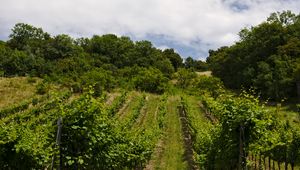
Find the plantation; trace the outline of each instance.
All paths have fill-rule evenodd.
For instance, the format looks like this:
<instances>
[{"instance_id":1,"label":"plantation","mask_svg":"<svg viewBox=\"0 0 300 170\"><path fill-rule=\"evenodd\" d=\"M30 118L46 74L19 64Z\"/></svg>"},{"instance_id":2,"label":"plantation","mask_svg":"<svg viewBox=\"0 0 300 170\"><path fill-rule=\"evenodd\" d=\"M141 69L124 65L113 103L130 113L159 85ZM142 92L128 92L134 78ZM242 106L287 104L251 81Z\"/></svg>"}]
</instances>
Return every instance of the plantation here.
<instances>
[{"instance_id":1,"label":"plantation","mask_svg":"<svg viewBox=\"0 0 300 170\"><path fill-rule=\"evenodd\" d=\"M290 36L299 32L299 17L287 11L282 13L272 14L268 21L250 30L241 30L242 39L234 45L210 52L208 63L187 58L184 63L180 56L172 49L161 50L156 48L148 41L133 41L126 37L118 37L111 34L87 38L73 39L66 34L52 36L41 29L22 23L16 24L7 42L0 42L0 95L0 169L148 169L271 169L300 169L300 109L296 91L299 70L298 41ZM260 38L261 31L276 29L284 38L280 43L268 44L256 52L266 53L265 60L248 50L261 45L252 38ZM243 61L242 75L238 70L233 70L228 62L236 56ZM282 23L275 17L290 17L291 23ZM276 37L271 36L263 40L268 43ZM292 70L291 75L286 75L286 70ZM296 46L291 45L291 41L297 41ZM257 59L252 61L247 57Z\"/></svg>"}]
</instances>

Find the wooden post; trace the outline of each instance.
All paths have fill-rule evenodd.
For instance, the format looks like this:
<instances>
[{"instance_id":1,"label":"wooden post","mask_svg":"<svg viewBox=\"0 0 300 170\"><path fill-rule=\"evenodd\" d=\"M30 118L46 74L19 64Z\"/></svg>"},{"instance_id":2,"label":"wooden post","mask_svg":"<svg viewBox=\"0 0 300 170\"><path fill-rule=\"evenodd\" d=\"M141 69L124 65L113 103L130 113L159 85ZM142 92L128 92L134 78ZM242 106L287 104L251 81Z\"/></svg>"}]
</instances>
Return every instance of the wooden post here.
<instances>
[{"instance_id":1,"label":"wooden post","mask_svg":"<svg viewBox=\"0 0 300 170\"><path fill-rule=\"evenodd\" d=\"M269 165L269 170L271 170L271 160L269 155L268 159Z\"/></svg>"},{"instance_id":2,"label":"wooden post","mask_svg":"<svg viewBox=\"0 0 300 170\"><path fill-rule=\"evenodd\" d=\"M300 81L299 79L296 83L297 89L298 99L300 102Z\"/></svg>"},{"instance_id":3,"label":"wooden post","mask_svg":"<svg viewBox=\"0 0 300 170\"><path fill-rule=\"evenodd\" d=\"M256 155L254 155L254 160L255 166L255 170L257 170L257 165L256 160L257 162L256 157Z\"/></svg>"},{"instance_id":4,"label":"wooden post","mask_svg":"<svg viewBox=\"0 0 300 170\"><path fill-rule=\"evenodd\" d=\"M57 142L59 148L60 160L59 170L63 169L62 168L62 162L63 164L62 159L62 154L61 141L62 127L63 123L62 125L63 122L61 117L60 117L57 123L58 127Z\"/></svg>"},{"instance_id":5,"label":"wooden post","mask_svg":"<svg viewBox=\"0 0 300 170\"><path fill-rule=\"evenodd\" d=\"M267 169L266 163L266 159L265 154L263 157L264 169Z\"/></svg>"},{"instance_id":6,"label":"wooden post","mask_svg":"<svg viewBox=\"0 0 300 170\"><path fill-rule=\"evenodd\" d=\"M259 159L258 166L259 170L263 169L262 168L262 167L261 163L262 165L261 160L261 154L259 154Z\"/></svg>"},{"instance_id":7,"label":"wooden post","mask_svg":"<svg viewBox=\"0 0 300 170\"><path fill-rule=\"evenodd\" d=\"M61 170L62 168L62 153L61 144L61 140L62 124L62 118L60 117L57 122L58 129L57 130L56 145L59 149L59 153L60 161L58 168L58 170ZM51 169L53 170L54 166L55 159L55 155L54 153L52 160Z\"/></svg>"},{"instance_id":8,"label":"wooden post","mask_svg":"<svg viewBox=\"0 0 300 170\"><path fill-rule=\"evenodd\" d=\"M240 128L239 132L240 130L239 137L239 159L238 166L238 170L242 170L242 164L243 150L243 145L242 141L243 143L242 138L242 124L240 124Z\"/></svg>"},{"instance_id":9,"label":"wooden post","mask_svg":"<svg viewBox=\"0 0 300 170\"><path fill-rule=\"evenodd\" d=\"M239 163L238 168L239 170L246 169L247 169L246 164L247 158L246 160L246 155L244 149L245 136L244 135L244 127L243 123L240 123L240 127L239 142L239 161L238 159Z\"/></svg>"}]
</instances>

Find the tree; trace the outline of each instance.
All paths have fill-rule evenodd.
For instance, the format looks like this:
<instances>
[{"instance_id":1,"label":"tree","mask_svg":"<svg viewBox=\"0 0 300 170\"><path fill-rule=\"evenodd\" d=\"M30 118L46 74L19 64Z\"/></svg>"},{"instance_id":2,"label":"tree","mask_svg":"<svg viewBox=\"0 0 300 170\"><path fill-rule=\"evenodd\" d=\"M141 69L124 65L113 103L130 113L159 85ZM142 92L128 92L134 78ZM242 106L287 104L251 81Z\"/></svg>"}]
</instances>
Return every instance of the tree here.
<instances>
[{"instance_id":1,"label":"tree","mask_svg":"<svg viewBox=\"0 0 300 170\"><path fill-rule=\"evenodd\" d=\"M181 68L175 73L175 77L177 80L177 85L182 88L186 88L192 84L193 83L192 80L197 76L195 72L189 69Z\"/></svg>"},{"instance_id":2,"label":"tree","mask_svg":"<svg viewBox=\"0 0 300 170\"><path fill-rule=\"evenodd\" d=\"M292 24L296 21L297 17L295 14L294 14L289 10L286 11L273 13L272 13L268 19L266 20L271 23L273 22L278 23L279 23L285 26L291 25Z\"/></svg>"},{"instance_id":3,"label":"tree","mask_svg":"<svg viewBox=\"0 0 300 170\"><path fill-rule=\"evenodd\" d=\"M66 58L67 57L75 56L79 53L84 51L80 48L81 47L75 45L74 42L74 41L70 36L63 34L62 35L58 35L53 38L49 43L46 48L44 54L45 58L50 60Z\"/></svg>"},{"instance_id":4,"label":"tree","mask_svg":"<svg viewBox=\"0 0 300 170\"><path fill-rule=\"evenodd\" d=\"M133 83L137 89L144 91L156 93L161 93L165 91L167 87L167 78L163 75L161 71L155 68L149 67L151 68L145 69L147 68L141 68L135 77L132 78Z\"/></svg>"},{"instance_id":5,"label":"tree","mask_svg":"<svg viewBox=\"0 0 300 170\"><path fill-rule=\"evenodd\" d=\"M186 57L185 64L184 62L186 68L192 69L196 71L204 71L208 70L208 66L206 62L199 60L194 60L193 58L189 57L187 59Z\"/></svg>"},{"instance_id":6,"label":"tree","mask_svg":"<svg viewBox=\"0 0 300 170\"><path fill-rule=\"evenodd\" d=\"M192 57L188 57L186 58L184 63L186 68L194 68L196 64L196 62Z\"/></svg>"},{"instance_id":7,"label":"tree","mask_svg":"<svg viewBox=\"0 0 300 170\"><path fill-rule=\"evenodd\" d=\"M12 30L12 33L9 35L10 39L8 42L8 44L11 48L15 48L20 50L24 50L29 47L38 46L42 43L40 42L46 40L50 39L50 35L42 30L42 28L37 28L28 24L21 23L17 23Z\"/></svg>"},{"instance_id":8,"label":"tree","mask_svg":"<svg viewBox=\"0 0 300 170\"><path fill-rule=\"evenodd\" d=\"M178 69L179 68L183 66L183 60L180 56L180 55L175 52L174 49L166 49L163 51L163 55L167 58L169 59L173 66L176 72Z\"/></svg>"},{"instance_id":9,"label":"tree","mask_svg":"<svg viewBox=\"0 0 300 170\"><path fill-rule=\"evenodd\" d=\"M297 16L289 11L285 11L271 14L267 21L260 24L249 29L245 28L240 31L240 41L229 47L223 47L215 51L210 50L207 62L214 75L219 77L224 83L224 85L230 88L237 89L242 87L247 88L254 87L261 93L263 98L270 98L274 100L280 100L285 97L294 97L295 85L295 75L299 54L300 45L299 41L300 29L299 15Z\"/></svg>"}]
</instances>

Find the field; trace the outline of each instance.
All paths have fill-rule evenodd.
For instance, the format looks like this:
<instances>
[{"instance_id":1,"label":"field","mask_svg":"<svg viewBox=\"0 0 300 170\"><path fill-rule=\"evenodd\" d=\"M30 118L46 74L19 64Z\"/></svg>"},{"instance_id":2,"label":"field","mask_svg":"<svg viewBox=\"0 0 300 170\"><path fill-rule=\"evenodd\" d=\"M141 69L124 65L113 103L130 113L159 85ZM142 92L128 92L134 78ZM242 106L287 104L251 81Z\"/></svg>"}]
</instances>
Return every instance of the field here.
<instances>
[{"instance_id":1,"label":"field","mask_svg":"<svg viewBox=\"0 0 300 170\"><path fill-rule=\"evenodd\" d=\"M125 91L121 89L103 93L99 96L94 96L92 91L83 94L73 93L66 89L54 87L49 92L43 95L36 94L36 84L42 80L38 79L33 83L26 78L1 78L1 85L2 93L0 131L0 165L6 169L18 169L22 168L49 169L53 166L54 168L73 169L71 168L88 169L167 169L171 170L194 169L209 169L213 167L220 169L219 165L232 164L228 162L223 162L217 158L211 159L209 154L215 154L214 147L218 148L229 141L222 135L223 131L219 131L225 116L218 115L215 105L216 100L206 96L191 95L180 91L160 95L136 91ZM258 154L253 147L244 159L248 161L248 167L259 167L267 169L270 165L267 161L268 155L259 162L258 158L265 155ZM296 113L289 113L283 108L276 111L275 107L268 108L281 119L291 120L296 126L298 120ZM57 121L62 117L62 126L58 126ZM271 160L278 168L278 163L273 160L277 158L273 156ZM235 160L235 158L228 154L229 160ZM235 145L231 139L228 144ZM237 168L233 162L231 168ZM252 104L249 111L256 106ZM284 169L284 162L280 166ZM229 154L233 150L227 151Z\"/></svg>"}]
</instances>

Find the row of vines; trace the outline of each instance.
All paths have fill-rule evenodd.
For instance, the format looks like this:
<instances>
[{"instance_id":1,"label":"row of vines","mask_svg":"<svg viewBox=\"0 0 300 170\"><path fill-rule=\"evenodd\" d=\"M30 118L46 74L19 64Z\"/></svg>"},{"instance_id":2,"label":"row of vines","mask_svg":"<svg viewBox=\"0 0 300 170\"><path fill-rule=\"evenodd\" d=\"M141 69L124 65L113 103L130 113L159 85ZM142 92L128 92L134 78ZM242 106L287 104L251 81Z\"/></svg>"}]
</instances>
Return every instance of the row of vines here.
<instances>
[{"instance_id":1,"label":"row of vines","mask_svg":"<svg viewBox=\"0 0 300 170\"><path fill-rule=\"evenodd\" d=\"M243 92L239 97L226 94L221 94L218 98L214 98L206 94L202 95L200 99L201 103L197 109L189 101L190 96L186 96L182 101L184 107L186 111L189 124L192 134L194 152L196 161L201 169L245 169L249 168L256 169L293 169L300 164L300 129L292 125L287 121L279 120L277 115L268 109L253 96ZM196 111L201 108L202 116Z\"/></svg>"},{"instance_id":2,"label":"row of vines","mask_svg":"<svg viewBox=\"0 0 300 170\"><path fill-rule=\"evenodd\" d=\"M144 167L149 159L161 134L164 125L165 105L167 99L167 95L155 96L148 100L149 94L143 94L138 97L138 104L128 113L124 119L119 119L117 114L125 104L132 93L123 91L109 104L105 104L106 96L105 92L99 97L95 97L93 90L89 90L78 97L74 97L69 91L57 94L48 94L45 99L41 99L33 105L30 100L5 110L0 122L0 167L7 169L116 169L140 169ZM133 128L143 114L148 114L141 128ZM61 122L61 133L59 133L59 143L56 142L58 128L57 123L58 118ZM157 101L152 110L146 108L154 101Z\"/></svg>"}]
</instances>

